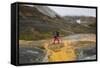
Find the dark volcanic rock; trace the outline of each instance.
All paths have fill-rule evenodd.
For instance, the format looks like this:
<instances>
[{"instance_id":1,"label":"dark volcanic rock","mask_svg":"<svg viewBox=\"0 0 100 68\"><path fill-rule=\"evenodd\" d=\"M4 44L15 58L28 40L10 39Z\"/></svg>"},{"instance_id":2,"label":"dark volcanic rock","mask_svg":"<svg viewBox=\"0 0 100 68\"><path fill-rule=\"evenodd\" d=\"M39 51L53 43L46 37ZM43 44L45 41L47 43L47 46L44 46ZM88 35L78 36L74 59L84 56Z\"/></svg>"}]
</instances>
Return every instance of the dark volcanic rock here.
<instances>
[{"instance_id":1,"label":"dark volcanic rock","mask_svg":"<svg viewBox=\"0 0 100 68\"><path fill-rule=\"evenodd\" d=\"M94 46L86 48L80 48L76 50L77 52L77 54L78 58L76 59L81 60L91 60L96 59L96 47Z\"/></svg>"},{"instance_id":2,"label":"dark volcanic rock","mask_svg":"<svg viewBox=\"0 0 100 68\"><path fill-rule=\"evenodd\" d=\"M29 63L37 63L42 62L46 54L42 49L35 47L34 48L28 47L19 47L19 62L20 64Z\"/></svg>"}]
</instances>

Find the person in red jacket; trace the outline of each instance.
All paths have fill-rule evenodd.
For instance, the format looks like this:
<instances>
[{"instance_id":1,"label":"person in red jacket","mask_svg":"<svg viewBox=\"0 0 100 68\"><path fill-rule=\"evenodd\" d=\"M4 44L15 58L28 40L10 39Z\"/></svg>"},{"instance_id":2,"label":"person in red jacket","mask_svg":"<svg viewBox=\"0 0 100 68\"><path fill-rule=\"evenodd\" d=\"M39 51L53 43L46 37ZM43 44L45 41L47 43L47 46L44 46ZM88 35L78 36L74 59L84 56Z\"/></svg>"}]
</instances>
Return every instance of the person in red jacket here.
<instances>
[{"instance_id":1,"label":"person in red jacket","mask_svg":"<svg viewBox=\"0 0 100 68\"><path fill-rule=\"evenodd\" d=\"M53 33L53 44L55 44L57 40L57 43L61 43L60 42L59 33L60 32L56 31Z\"/></svg>"}]
</instances>

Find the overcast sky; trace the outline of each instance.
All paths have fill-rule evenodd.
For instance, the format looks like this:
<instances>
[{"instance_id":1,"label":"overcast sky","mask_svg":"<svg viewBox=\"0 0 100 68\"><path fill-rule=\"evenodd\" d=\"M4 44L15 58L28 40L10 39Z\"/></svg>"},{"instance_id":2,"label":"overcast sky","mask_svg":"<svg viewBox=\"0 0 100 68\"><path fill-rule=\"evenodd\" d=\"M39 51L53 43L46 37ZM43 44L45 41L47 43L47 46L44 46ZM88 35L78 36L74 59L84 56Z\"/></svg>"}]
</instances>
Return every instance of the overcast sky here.
<instances>
[{"instance_id":1,"label":"overcast sky","mask_svg":"<svg viewBox=\"0 0 100 68\"><path fill-rule=\"evenodd\" d=\"M69 7L60 7L56 6L58 7L52 6L47 6L49 7L53 10L58 14L62 16L91 16L96 17L96 9L90 8L83 8Z\"/></svg>"}]
</instances>

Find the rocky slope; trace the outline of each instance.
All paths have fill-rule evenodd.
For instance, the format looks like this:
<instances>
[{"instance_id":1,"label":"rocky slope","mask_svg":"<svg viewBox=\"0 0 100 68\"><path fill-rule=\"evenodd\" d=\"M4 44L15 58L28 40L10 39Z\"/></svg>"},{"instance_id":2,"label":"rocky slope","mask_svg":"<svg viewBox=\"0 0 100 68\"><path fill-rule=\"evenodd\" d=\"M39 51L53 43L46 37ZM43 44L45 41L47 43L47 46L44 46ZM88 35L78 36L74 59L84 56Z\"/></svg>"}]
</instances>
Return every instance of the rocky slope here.
<instances>
[{"instance_id":1,"label":"rocky slope","mask_svg":"<svg viewBox=\"0 0 100 68\"><path fill-rule=\"evenodd\" d=\"M41 6L42 7L38 6L30 6L20 5L19 8L19 39L24 40L34 40L47 39L52 37L52 32L57 31L58 31L62 34L59 35L64 36L72 34L83 33L95 33L95 25L94 27L95 23L93 26L94 28L91 27L91 28L85 26L77 23L71 23L67 20L66 20L62 17L61 17L54 12L54 11L47 7ZM72 18L69 18L73 20L70 20L74 22L75 20ZM92 29L94 30L91 30Z\"/></svg>"}]
</instances>

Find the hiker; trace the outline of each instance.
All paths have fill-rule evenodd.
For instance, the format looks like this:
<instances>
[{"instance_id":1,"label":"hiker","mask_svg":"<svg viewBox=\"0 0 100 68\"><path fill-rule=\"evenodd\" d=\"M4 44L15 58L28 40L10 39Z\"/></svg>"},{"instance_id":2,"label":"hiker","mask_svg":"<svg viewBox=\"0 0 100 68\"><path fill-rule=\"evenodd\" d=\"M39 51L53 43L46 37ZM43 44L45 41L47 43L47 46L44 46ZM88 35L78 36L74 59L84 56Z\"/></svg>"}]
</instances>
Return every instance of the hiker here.
<instances>
[{"instance_id":1,"label":"hiker","mask_svg":"<svg viewBox=\"0 0 100 68\"><path fill-rule=\"evenodd\" d=\"M61 43L60 42L59 33L60 32L56 31L53 33L53 44L55 44L57 40L57 43Z\"/></svg>"}]
</instances>

